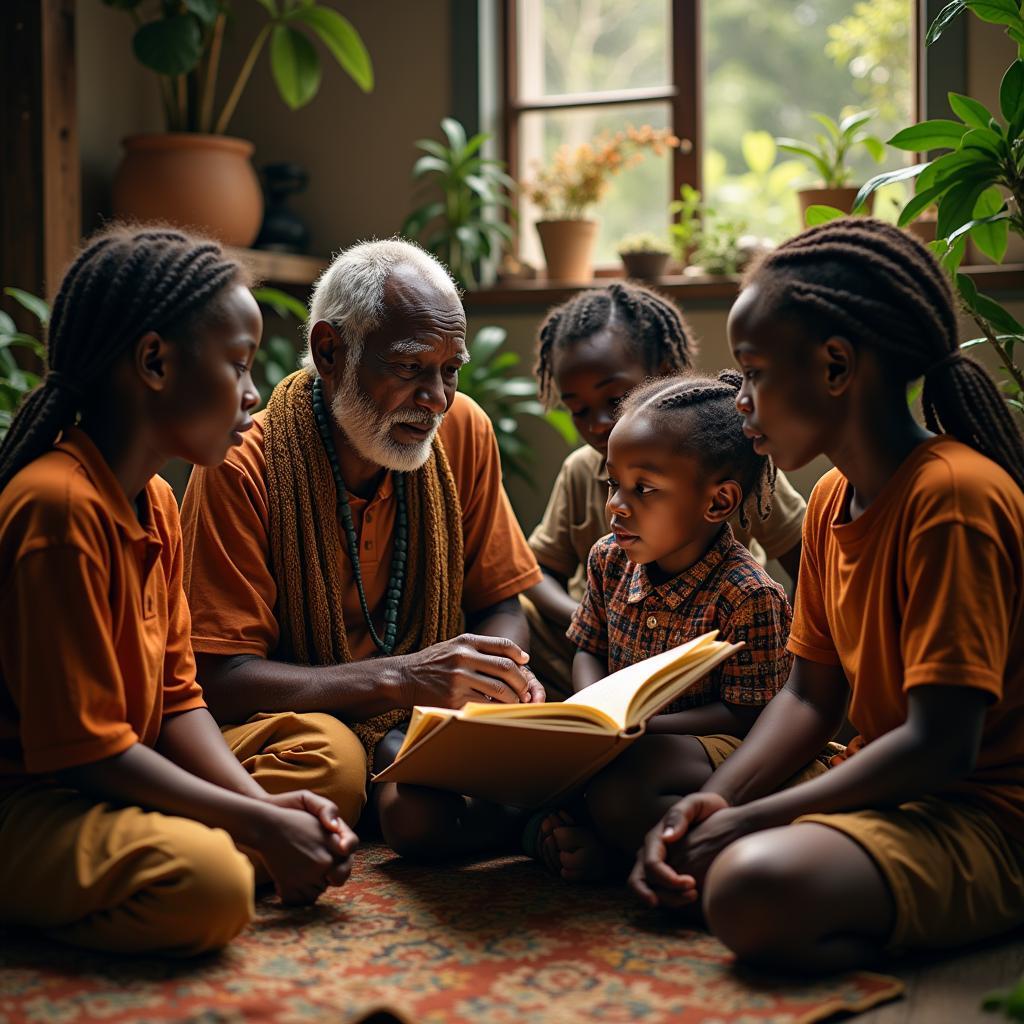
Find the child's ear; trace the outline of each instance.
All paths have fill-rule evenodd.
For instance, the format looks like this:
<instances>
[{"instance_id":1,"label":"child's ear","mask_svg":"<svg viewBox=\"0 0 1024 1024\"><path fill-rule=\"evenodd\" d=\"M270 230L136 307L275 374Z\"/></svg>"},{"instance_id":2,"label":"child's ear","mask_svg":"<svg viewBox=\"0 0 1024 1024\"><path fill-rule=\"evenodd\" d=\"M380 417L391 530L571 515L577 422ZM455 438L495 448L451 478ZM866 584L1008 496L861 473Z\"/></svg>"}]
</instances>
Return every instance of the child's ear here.
<instances>
[{"instance_id":1,"label":"child's ear","mask_svg":"<svg viewBox=\"0 0 1024 1024\"><path fill-rule=\"evenodd\" d=\"M705 514L705 519L712 523L722 523L727 521L735 515L743 500L742 488L737 481L729 479L717 484L713 493L711 503Z\"/></svg>"},{"instance_id":2,"label":"child's ear","mask_svg":"<svg viewBox=\"0 0 1024 1024\"><path fill-rule=\"evenodd\" d=\"M843 393L849 385L856 362L856 350L848 340L840 336L832 336L825 341L821 347L821 357L824 364L827 389L831 395L837 396Z\"/></svg>"},{"instance_id":3,"label":"child's ear","mask_svg":"<svg viewBox=\"0 0 1024 1024\"><path fill-rule=\"evenodd\" d=\"M171 345L158 332L150 331L140 337L135 348L135 368L138 375L148 387L155 391L163 391L168 385L168 367Z\"/></svg>"}]
</instances>

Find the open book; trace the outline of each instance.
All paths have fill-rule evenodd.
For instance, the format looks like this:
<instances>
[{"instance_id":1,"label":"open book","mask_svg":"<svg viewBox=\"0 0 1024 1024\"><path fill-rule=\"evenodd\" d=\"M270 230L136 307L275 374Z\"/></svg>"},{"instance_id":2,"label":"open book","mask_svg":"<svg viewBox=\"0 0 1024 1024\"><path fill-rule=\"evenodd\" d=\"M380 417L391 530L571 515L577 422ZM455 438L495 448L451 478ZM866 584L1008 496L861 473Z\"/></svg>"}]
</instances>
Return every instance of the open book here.
<instances>
[{"instance_id":1,"label":"open book","mask_svg":"<svg viewBox=\"0 0 1024 1024\"><path fill-rule=\"evenodd\" d=\"M520 704L469 703L459 710L415 706L405 739L394 762L374 777L374 781L401 782L444 789L526 808L552 803L571 794L643 732L646 721L743 646L719 641L716 630L609 675L562 703Z\"/></svg>"}]
</instances>

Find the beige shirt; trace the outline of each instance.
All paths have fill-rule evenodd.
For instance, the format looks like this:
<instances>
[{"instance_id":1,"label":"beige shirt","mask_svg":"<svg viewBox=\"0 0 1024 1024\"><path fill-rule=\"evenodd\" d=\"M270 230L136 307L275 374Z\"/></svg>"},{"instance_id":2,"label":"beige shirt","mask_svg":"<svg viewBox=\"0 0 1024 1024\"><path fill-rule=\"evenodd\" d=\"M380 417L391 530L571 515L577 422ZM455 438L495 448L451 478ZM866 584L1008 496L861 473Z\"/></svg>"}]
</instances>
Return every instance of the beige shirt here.
<instances>
[{"instance_id":1,"label":"beige shirt","mask_svg":"<svg viewBox=\"0 0 1024 1024\"><path fill-rule=\"evenodd\" d=\"M553 487L544 516L529 538L529 543L540 565L569 580L569 595L581 600L585 587L585 572L590 549L598 539L610 531L605 509L607 494L607 472L602 454L589 446L584 446L572 452L565 460ZM782 474L778 472L771 514L765 521L753 521L750 531L739 526L738 515L731 522L735 537L748 548L761 564L788 551L800 541L806 502Z\"/></svg>"}]
</instances>

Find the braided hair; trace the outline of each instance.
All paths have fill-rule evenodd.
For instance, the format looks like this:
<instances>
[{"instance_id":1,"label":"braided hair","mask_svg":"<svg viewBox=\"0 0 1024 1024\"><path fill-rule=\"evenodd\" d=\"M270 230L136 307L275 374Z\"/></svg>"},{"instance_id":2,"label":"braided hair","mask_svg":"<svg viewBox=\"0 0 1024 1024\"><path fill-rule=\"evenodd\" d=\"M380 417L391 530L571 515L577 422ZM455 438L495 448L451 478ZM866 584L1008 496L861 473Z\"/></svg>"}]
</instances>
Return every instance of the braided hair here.
<instances>
[{"instance_id":1,"label":"braided hair","mask_svg":"<svg viewBox=\"0 0 1024 1024\"><path fill-rule=\"evenodd\" d=\"M40 386L23 401L0 447L0 490L20 470L49 449L63 430L73 425L88 396L107 375L114 363L147 331L168 333L187 331L222 289L245 276L239 263L226 258L219 244L161 226L114 225L89 239L63 276L47 331L47 374Z\"/></svg>"},{"instance_id":2,"label":"braided hair","mask_svg":"<svg viewBox=\"0 0 1024 1024\"><path fill-rule=\"evenodd\" d=\"M696 458L706 473L726 473L740 485L743 496L740 512L740 525L749 530L752 510L762 522L770 515L776 475L775 467L771 459L755 452L752 441L742 432L742 418L737 411L736 402L743 376L736 370L723 370L716 377L693 374L682 374L651 380L632 390L619 408L619 419L640 412L655 420L658 428L674 441L677 450Z\"/></svg>"},{"instance_id":3,"label":"braided hair","mask_svg":"<svg viewBox=\"0 0 1024 1024\"><path fill-rule=\"evenodd\" d=\"M631 344L651 373L664 363L671 371L680 372L691 367L697 346L690 330L675 304L654 290L631 282L618 282L605 288L584 291L550 311L540 328L537 345L536 374L540 399L549 408L555 404L557 397L554 392L552 365L554 352L593 335L611 325L623 326Z\"/></svg>"},{"instance_id":4,"label":"braided hair","mask_svg":"<svg viewBox=\"0 0 1024 1024\"><path fill-rule=\"evenodd\" d=\"M760 291L758 309L768 315L795 317L813 336L843 336L856 345L870 348L890 368L894 380L904 384L924 376L922 402L927 429L948 434L980 452L1004 468L1024 491L1024 438L990 376L978 363L960 354L954 301L948 280L929 251L907 232L876 219L842 218L803 232L771 251L747 272L743 286L756 282Z\"/></svg>"}]
</instances>

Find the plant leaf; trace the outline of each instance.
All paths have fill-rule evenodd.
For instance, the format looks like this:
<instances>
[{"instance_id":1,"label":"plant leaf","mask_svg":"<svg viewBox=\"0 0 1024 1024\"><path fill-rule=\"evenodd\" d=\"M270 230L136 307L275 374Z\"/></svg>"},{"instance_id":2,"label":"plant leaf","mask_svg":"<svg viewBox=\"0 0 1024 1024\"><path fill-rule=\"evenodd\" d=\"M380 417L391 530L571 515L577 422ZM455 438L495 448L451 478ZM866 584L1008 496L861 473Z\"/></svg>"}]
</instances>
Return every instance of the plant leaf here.
<instances>
[{"instance_id":1,"label":"plant leaf","mask_svg":"<svg viewBox=\"0 0 1024 1024\"><path fill-rule=\"evenodd\" d=\"M258 303L269 306L278 315L285 318L292 316L301 322L305 322L308 317L308 309L303 302L290 294L279 289L268 287L252 288L252 294Z\"/></svg>"},{"instance_id":2,"label":"plant leaf","mask_svg":"<svg viewBox=\"0 0 1024 1024\"><path fill-rule=\"evenodd\" d=\"M822 113L812 113L810 116L824 127L834 141L838 142L841 131L840 127L834 119Z\"/></svg>"},{"instance_id":3,"label":"plant leaf","mask_svg":"<svg viewBox=\"0 0 1024 1024\"><path fill-rule=\"evenodd\" d=\"M427 224L436 217L441 216L445 211L444 202L436 201L424 205L410 213L403 224L399 233L406 237L415 239L419 236Z\"/></svg>"},{"instance_id":4,"label":"plant leaf","mask_svg":"<svg viewBox=\"0 0 1024 1024\"><path fill-rule=\"evenodd\" d=\"M374 74L371 58L361 37L350 21L331 8L321 5L300 6L289 14L289 18L303 22L311 28L331 53L337 62L363 92L368 93L374 89Z\"/></svg>"},{"instance_id":5,"label":"plant leaf","mask_svg":"<svg viewBox=\"0 0 1024 1024\"><path fill-rule=\"evenodd\" d=\"M981 251L995 263L1002 263L1008 246L1009 224L1009 214L1005 213L980 221L970 230L971 238Z\"/></svg>"},{"instance_id":6,"label":"plant leaf","mask_svg":"<svg viewBox=\"0 0 1024 1024\"><path fill-rule=\"evenodd\" d=\"M455 155L460 157L467 144L467 140L465 130L459 121L450 117L444 117L441 122L441 127L449 141L449 144Z\"/></svg>"},{"instance_id":7,"label":"plant leaf","mask_svg":"<svg viewBox=\"0 0 1024 1024\"><path fill-rule=\"evenodd\" d=\"M967 130L967 125L947 119L933 119L905 128L888 140L888 144L897 148L914 152L946 148L955 150Z\"/></svg>"},{"instance_id":8,"label":"plant leaf","mask_svg":"<svg viewBox=\"0 0 1024 1024\"><path fill-rule=\"evenodd\" d=\"M554 428L566 443L574 447L580 443L580 436L573 423L571 415L566 409L549 410L544 415L545 421Z\"/></svg>"},{"instance_id":9,"label":"plant leaf","mask_svg":"<svg viewBox=\"0 0 1024 1024\"><path fill-rule=\"evenodd\" d=\"M999 331L1010 334L1017 335L1024 334L1024 327L1000 304L986 295L976 293L973 307L974 311Z\"/></svg>"},{"instance_id":10,"label":"plant leaf","mask_svg":"<svg viewBox=\"0 0 1024 1024\"><path fill-rule=\"evenodd\" d=\"M1001 81L999 94L1000 106L1004 119L1009 123L1018 118L1024 108L1024 62L1018 59L1013 62L1005 73Z\"/></svg>"},{"instance_id":11,"label":"plant leaf","mask_svg":"<svg viewBox=\"0 0 1024 1024\"><path fill-rule=\"evenodd\" d=\"M16 333L17 328L12 318L4 311L0 309L0 336Z\"/></svg>"},{"instance_id":12,"label":"plant leaf","mask_svg":"<svg viewBox=\"0 0 1024 1024\"><path fill-rule=\"evenodd\" d=\"M133 37L133 51L137 59L145 66L163 75L177 76L186 74L194 69L198 63L202 52L202 35L199 21L191 14L185 13L159 19L140 25Z\"/></svg>"},{"instance_id":13,"label":"plant leaf","mask_svg":"<svg viewBox=\"0 0 1024 1024\"><path fill-rule=\"evenodd\" d=\"M293 110L302 107L314 97L318 90L322 74L319 57L316 50L306 36L289 26L278 24L272 31L270 53L272 72L280 94L285 103Z\"/></svg>"},{"instance_id":14,"label":"plant leaf","mask_svg":"<svg viewBox=\"0 0 1024 1024\"><path fill-rule=\"evenodd\" d=\"M807 209L805 215L805 219L807 227L812 227L843 217L847 216L846 212L831 206L824 204L812 204Z\"/></svg>"},{"instance_id":15,"label":"plant leaf","mask_svg":"<svg viewBox=\"0 0 1024 1024\"><path fill-rule=\"evenodd\" d=\"M947 238L957 229L972 219L973 211L978 198L987 185L982 181L967 181L955 185L939 200L936 232L938 237Z\"/></svg>"},{"instance_id":16,"label":"plant leaf","mask_svg":"<svg viewBox=\"0 0 1024 1024\"><path fill-rule=\"evenodd\" d=\"M868 196L882 186L895 182L918 176L929 164L924 162L897 169L897 170L883 172L869 179L858 192L852 207L853 212L857 212L866 200Z\"/></svg>"},{"instance_id":17,"label":"plant leaf","mask_svg":"<svg viewBox=\"0 0 1024 1024\"><path fill-rule=\"evenodd\" d=\"M48 324L50 315L50 307L44 300L21 289L13 287L5 287L3 291L35 316L44 327Z\"/></svg>"},{"instance_id":18,"label":"plant leaf","mask_svg":"<svg viewBox=\"0 0 1024 1024\"><path fill-rule=\"evenodd\" d=\"M976 128L988 128L992 115L982 103L968 96L953 92L948 92L948 99L951 109L964 123Z\"/></svg>"},{"instance_id":19,"label":"plant leaf","mask_svg":"<svg viewBox=\"0 0 1024 1024\"><path fill-rule=\"evenodd\" d=\"M925 38L926 45L931 45L940 38L944 30L965 8L965 0L954 0L939 12L929 28Z\"/></svg>"},{"instance_id":20,"label":"plant leaf","mask_svg":"<svg viewBox=\"0 0 1024 1024\"><path fill-rule=\"evenodd\" d=\"M842 137L847 138L852 138L855 130L870 121L875 115L875 110L869 110L865 111L861 111L850 114L839 123L839 131Z\"/></svg>"},{"instance_id":21,"label":"plant leaf","mask_svg":"<svg viewBox=\"0 0 1024 1024\"><path fill-rule=\"evenodd\" d=\"M443 160L431 155L425 155L417 160L413 167L412 176L416 178L422 177L425 173L436 172L447 176L451 170L450 164Z\"/></svg>"},{"instance_id":22,"label":"plant leaf","mask_svg":"<svg viewBox=\"0 0 1024 1024\"><path fill-rule=\"evenodd\" d=\"M184 0L185 7L201 21L204 25L211 25L216 19L220 11L220 5L217 0Z\"/></svg>"},{"instance_id":23,"label":"plant leaf","mask_svg":"<svg viewBox=\"0 0 1024 1024\"><path fill-rule=\"evenodd\" d=\"M886 154L884 143L879 139L873 136L868 136L861 140L862 143L876 163L880 163L884 161Z\"/></svg>"},{"instance_id":24,"label":"plant leaf","mask_svg":"<svg viewBox=\"0 0 1024 1024\"><path fill-rule=\"evenodd\" d=\"M947 190L948 186L943 183L923 192L916 194L906 205L901 212L897 222L899 227L904 227L915 219L943 193Z\"/></svg>"},{"instance_id":25,"label":"plant leaf","mask_svg":"<svg viewBox=\"0 0 1024 1024\"><path fill-rule=\"evenodd\" d=\"M15 332L11 334L4 334L0 335L0 348L5 349L14 347L30 349L38 358L45 358L45 348L42 343L30 335L19 332Z\"/></svg>"},{"instance_id":26,"label":"plant leaf","mask_svg":"<svg viewBox=\"0 0 1024 1024\"><path fill-rule=\"evenodd\" d=\"M431 139L421 139L416 141L415 146L423 150L427 153L446 163L449 163L450 152L443 144Z\"/></svg>"},{"instance_id":27,"label":"plant leaf","mask_svg":"<svg viewBox=\"0 0 1024 1024\"><path fill-rule=\"evenodd\" d=\"M481 327L476 333L469 347L470 354L474 368L482 364L487 364L505 341L508 335L504 328L494 325Z\"/></svg>"},{"instance_id":28,"label":"plant leaf","mask_svg":"<svg viewBox=\"0 0 1024 1024\"><path fill-rule=\"evenodd\" d=\"M1013 0L965 0L967 8L983 21L1021 28L1022 24L1019 11L1019 5Z\"/></svg>"}]
</instances>

